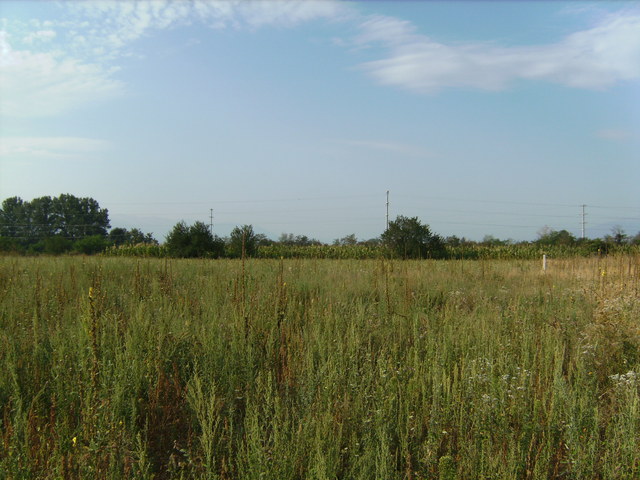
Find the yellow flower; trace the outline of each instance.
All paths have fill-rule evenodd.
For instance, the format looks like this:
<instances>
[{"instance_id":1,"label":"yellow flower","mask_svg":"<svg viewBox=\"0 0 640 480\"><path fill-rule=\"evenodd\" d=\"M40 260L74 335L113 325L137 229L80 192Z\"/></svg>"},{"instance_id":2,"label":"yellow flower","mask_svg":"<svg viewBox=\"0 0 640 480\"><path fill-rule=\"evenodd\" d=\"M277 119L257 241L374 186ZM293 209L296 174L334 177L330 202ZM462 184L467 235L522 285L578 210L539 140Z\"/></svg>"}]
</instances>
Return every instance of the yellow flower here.
<instances>
[{"instance_id":1,"label":"yellow flower","mask_svg":"<svg viewBox=\"0 0 640 480\"><path fill-rule=\"evenodd\" d=\"M72 439L72 443L73 447L75 447L77 442L77 438L75 435Z\"/></svg>"}]
</instances>

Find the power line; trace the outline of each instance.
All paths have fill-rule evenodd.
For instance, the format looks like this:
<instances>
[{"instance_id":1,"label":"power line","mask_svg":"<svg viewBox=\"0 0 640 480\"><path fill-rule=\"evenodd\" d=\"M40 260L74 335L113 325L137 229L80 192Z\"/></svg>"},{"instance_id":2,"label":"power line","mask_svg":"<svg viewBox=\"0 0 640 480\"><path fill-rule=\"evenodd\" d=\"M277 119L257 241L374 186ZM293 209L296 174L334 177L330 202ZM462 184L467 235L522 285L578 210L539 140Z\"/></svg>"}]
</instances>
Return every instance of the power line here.
<instances>
[{"instance_id":1,"label":"power line","mask_svg":"<svg viewBox=\"0 0 640 480\"><path fill-rule=\"evenodd\" d=\"M579 205L575 204L558 204L550 203L528 202L501 200L476 199L470 198L457 198L433 196L426 196L401 194L397 196L408 198L416 198L428 200L440 200L461 202L484 203L491 203L515 205L541 206L558 207L575 207Z\"/></svg>"},{"instance_id":2,"label":"power line","mask_svg":"<svg viewBox=\"0 0 640 480\"><path fill-rule=\"evenodd\" d=\"M518 228L540 228L540 225L518 225L508 224L510 225L502 224L481 223L469 222L464 222L442 221L436 221L431 223L444 224L451 224L473 226L484 226L495 227Z\"/></svg>"},{"instance_id":3,"label":"power line","mask_svg":"<svg viewBox=\"0 0 640 480\"><path fill-rule=\"evenodd\" d=\"M618 210L622 209L627 210L633 210L640 211L640 207L636 206L637 207L625 206L609 206L593 205L589 204L588 206L591 208L604 209L613 209Z\"/></svg>"},{"instance_id":4,"label":"power line","mask_svg":"<svg viewBox=\"0 0 640 480\"><path fill-rule=\"evenodd\" d=\"M249 203L283 202L302 201L325 200L333 199L337 200L353 198L372 198L379 197L379 194L364 194L362 195L323 196L315 197L305 197L273 198L254 199L210 201L201 201L183 202L179 201L163 202L110 202L109 205L194 205L204 205L213 203L218 204Z\"/></svg>"}]
</instances>

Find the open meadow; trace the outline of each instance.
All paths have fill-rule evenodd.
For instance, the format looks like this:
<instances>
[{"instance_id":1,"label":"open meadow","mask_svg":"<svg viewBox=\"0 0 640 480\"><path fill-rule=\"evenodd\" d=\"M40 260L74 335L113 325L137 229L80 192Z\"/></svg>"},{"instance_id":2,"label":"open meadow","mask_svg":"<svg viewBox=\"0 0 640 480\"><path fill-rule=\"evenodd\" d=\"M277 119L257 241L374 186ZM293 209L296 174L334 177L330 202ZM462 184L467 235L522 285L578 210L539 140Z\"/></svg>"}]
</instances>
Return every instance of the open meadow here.
<instances>
[{"instance_id":1,"label":"open meadow","mask_svg":"<svg viewBox=\"0 0 640 480\"><path fill-rule=\"evenodd\" d=\"M365 260L183 260L106 257L0 257L0 473L6 479L408 479L640 479L640 255L618 256L550 260L545 273L539 260L413 261Z\"/></svg>"}]
</instances>

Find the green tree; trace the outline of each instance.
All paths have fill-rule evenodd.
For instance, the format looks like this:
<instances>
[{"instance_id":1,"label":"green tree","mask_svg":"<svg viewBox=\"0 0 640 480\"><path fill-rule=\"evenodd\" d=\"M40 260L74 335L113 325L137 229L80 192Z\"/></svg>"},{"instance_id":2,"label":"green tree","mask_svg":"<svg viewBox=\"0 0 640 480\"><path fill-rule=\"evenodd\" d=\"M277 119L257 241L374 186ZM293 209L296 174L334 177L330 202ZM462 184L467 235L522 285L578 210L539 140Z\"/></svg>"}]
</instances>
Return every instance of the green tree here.
<instances>
[{"instance_id":1,"label":"green tree","mask_svg":"<svg viewBox=\"0 0 640 480\"><path fill-rule=\"evenodd\" d=\"M279 237L277 241L277 242L282 244L285 245L295 245L295 235L292 233L282 233Z\"/></svg>"},{"instance_id":2,"label":"green tree","mask_svg":"<svg viewBox=\"0 0 640 480\"><path fill-rule=\"evenodd\" d=\"M621 245L627 242L629 238L625 231L620 225L616 225L611 229L612 233L610 237L613 242L618 245Z\"/></svg>"},{"instance_id":3,"label":"green tree","mask_svg":"<svg viewBox=\"0 0 640 480\"><path fill-rule=\"evenodd\" d=\"M354 234L350 234L340 238L338 238L333 241L333 245L340 246L357 245L358 241L356 235Z\"/></svg>"},{"instance_id":4,"label":"green tree","mask_svg":"<svg viewBox=\"0 0 640 480\"><path fill-rule=\"evenodd\" d=\"M556 231L548 228L544 228L539 234L537 242L542 245L573 245L577 242L575 236L566 230Z\"/></svg>"},{"instance_id":5,"label":"green tree","mask_svg":"<svg viewBox=\"0 0 640 480\"><path fill-rule=\"evenodd\" d=\"M0 236L12 238L16 240L25 248L33 246L35 251L45 251L43 242L38 247L34 245L52 237L59 237L73 241L96 235L105 237L109 226L108 211L101 208L96 200L87 197L79 198L69 194L63 194L58 197L54 198L48 196L36 198L29 202L24 201L18 197L12 197L3 201L0 211ZM60 242L56 239L57 245L61 246Z\"/></svg>"},{"instance_id":6,"label":"green tree","mask_svg":"<svg viewBox=\"0 0 640 480\"><path fill-rule=\"evenodd\" d=\"M176 224L168 235L167 234L165 245L170 256L179 257L189 257L191 252L190 245L190 237L189 228L184 221L181 221Z\"/></svg>"},{"instance_id":7,"label":"green tree","mask_svg":"<svg viewBox=\"0 0 640 480\"><path fill-rule=\"evenodd\" d=\"M224 251L224 242L220 239L212 234L210 228L204 223L200 221L197 221L189 228L190 240L192 252L191 256L200 257L212 257L217 258L223 255Z\"/></svg>"},{"instance_id":8,"label":"green tree","mask_svg":"<svg viewBox=\"0 0 640 480\"><path fill-rule=\"evenodd\" d=\"M410 218L402 216L398 216L395 221L391 221L387 229L381 236L383 243L389 247L395 254L403 258L442 258L447 254L442 240L438 235L432 233L428 225L422 224L417 217Z\"/></svg>"},{"instance_id":9,"label":"green tree","mask_svg":"<svg viewBox=\"0 0 640 480\"><path fill-rule=\"evenodd\" d=\"M2 203L2 207L0 210L0 236L4 237L8 237L16 239L25 239L31 237L30 226L30 220L28 212L28 202L26 203L19 197L12 197L5 199Z\"/></svg>"},{"instance_id":10,"label":"green tree","mask_svg":"<svg viewBox=\"0 0 640 480\"><path fill-rule=\"evenodd\" d=\"M251 257L256 254L259 243L264 237L263 235L257 235L254 231L252 225L244 225L240 227L238 225L233 229L230 235L227 246L227 252L229 256L237 258L243 256Z\"/></svg>"},{"instance_id":11,"label":"green tree","mask_svg":"<svg viewBox=\"0 0 640 480\"><path fill-rule=\"evenodd\" d=\"M142 244L140 243L148 244L157 245L158 241L154 238L152 233L145 233L137 228L133 228L129 231L130 243L134 244Z\"/></svg>"},{"instance_id":12,"label":"green tree","mask_svg":"<svg viewBox=\"0 0 640 480\"><path fill-rule=\"evenodd\" d=\"M62 254L67 252L71 250L74 246L72 242L68 239L58 235L54 235L45 238L35 245L41 244L43 248L42 251L47 254L56 255Z\"/></svg>"},{"instance_id":13,"label":"green tree","mask_svg":"<svg viewBox=\"0 0 640 480\"><path fill-rule=\"evenodd\" d=\"M112 229L109 233L109 240L116 246L130 243L130 237L127 228L117 227Z\"/></svg>"},{"instance_id":14,"label":"green tree","mask_svg":"<svg viewBox=\"0 0 640 480\"><path fill-rule=\"evenodd\" d=\"M207 225L202 222L195 222L192 226L188 226L183 220L174 226L172 230L168 235L165 243L170 256L187 258L202 257L220 257L224 251L224 242L216 236L212 234Z\"/></svg>"},{"instance_id":15,"label":"green tree","mask_svg":"<svg viewBox=\"0 0 640 480\"><path fill-rule=\"evenodd\" d=\"M102 235L90 235L82 238L73 243L73 249L78 252L87 255L91 255L103 252L109 245L109 243L106 237Z\"/></svg>"},{"instance_id":16,"label":"green tree","mask_svg":"<svg viewBox=\"0 0 640 480\"><path fill-rule=\"evenodd\" d=\"M285 245L294 246L302 246L321 245L323 243L316 239L310 238L305 235L295 235L292 233L282 233L278 239L278 243Z\"/></svg>"},{"instance_id":17,"label":"green tree","mask_svg":"<svg viewBox=\"0 0 640 480\"><path fill-rule=\"evenodd\" d=\"M511 244L513 242L510 240L502 240L492 235L489 234L484 236L482 241L481 243L482 245L495 247L496 246L503 246Z\"/></svg>"},{"instance_id":18,"label":"green tree","mask_svg":"<svg viewBox=\"0 0 640 480\"><path fill-rule=\"evenodd\" d=\"M49 237L56 235L56 231L52 221L54 217L54 201L50 196L34 198L31 202L26 202L26 212L28 216L30 225L30 236L36 239L43 240Z\"/></svg>"},{"instance_id":19,"label":"green tree","mask_svg":"<svg viewBox=\"0 0 640 480\"><path fill-rule=\"evenodd\" d=\"M143 244L159 244L150 233L145 234L139 228L134 228L130 230L120 227L115 227L109 233L109 240L115 245L121 245L128 244L132 245Z\"/></svg>"},{"instance_id":20,"label":"green tree","mask_svg":"<svg viewBox=\"0 0 640 480\"><path fill-rule=\"evenodd\" d=\"M25 249L24 247L17 239L4 236L0 236L0 252L20 253L24 253Z\"/></svg>"},{"instance_id":21,"label":"green tree","mask_svg":"<svg viewBox=\"0 0 640 480\"><path fill-rule=\"evenodd\" d=\"M109 226L108 210L101 208L96 200L88 197L81 198L68 194L63 194L52 200L51 207L53 211L49 218L52 222L56 232L64 236L73 240L95 235L106 237Z\"/></svg>"}]
</instances>

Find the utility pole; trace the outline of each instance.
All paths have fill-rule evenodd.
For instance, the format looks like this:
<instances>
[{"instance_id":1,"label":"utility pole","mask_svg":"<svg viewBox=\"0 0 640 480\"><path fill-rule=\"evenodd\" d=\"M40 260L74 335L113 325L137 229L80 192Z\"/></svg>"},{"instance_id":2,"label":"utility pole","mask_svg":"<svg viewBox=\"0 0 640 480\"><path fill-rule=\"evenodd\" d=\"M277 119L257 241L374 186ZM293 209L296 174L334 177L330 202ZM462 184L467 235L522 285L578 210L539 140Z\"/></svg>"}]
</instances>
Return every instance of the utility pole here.
<instances>
[{"instance_id":1,"label":"utility pole","mask_svg":"<svg viewBox=\"0 0 640 480\"><path fill-rule=\"evenodd\" d=\"M586 225L585 218L585 209L586 205L584 204L581 205L582 209L582 219L581 238L584 239L585 239L585 223Z\"/></svg>"},{"instance_id":2,"label":"utility pole","mask_svg":"<svg viewBox=\"0 0 640 480\"><path fill-rule=\"evenodd\" d=\"M210 209L210 225L209 223L210 232L213 236L213 209Z\"/></svg>"},{"instance_id":3,"label":"utility pole","mask_svg":"<svg viewBox=\"0 0 640 480\"><path fill-rule=\"evenodd\" d=\"M389 192L387 189L386 194L386 230L388 230L389 226Z\"/></svg>"}]
</instances>

